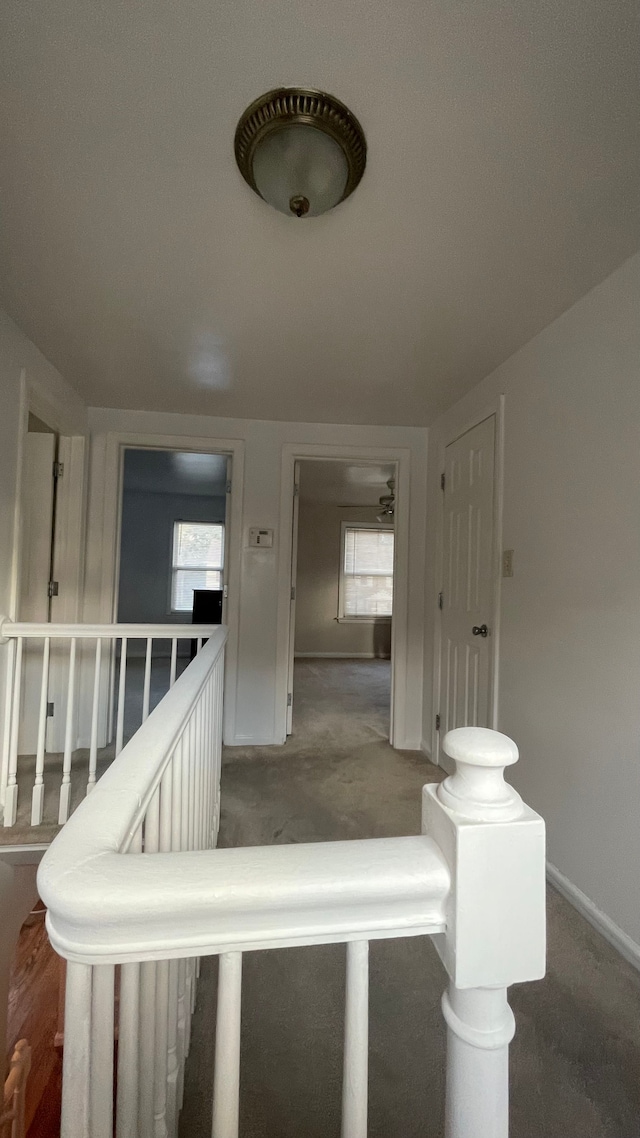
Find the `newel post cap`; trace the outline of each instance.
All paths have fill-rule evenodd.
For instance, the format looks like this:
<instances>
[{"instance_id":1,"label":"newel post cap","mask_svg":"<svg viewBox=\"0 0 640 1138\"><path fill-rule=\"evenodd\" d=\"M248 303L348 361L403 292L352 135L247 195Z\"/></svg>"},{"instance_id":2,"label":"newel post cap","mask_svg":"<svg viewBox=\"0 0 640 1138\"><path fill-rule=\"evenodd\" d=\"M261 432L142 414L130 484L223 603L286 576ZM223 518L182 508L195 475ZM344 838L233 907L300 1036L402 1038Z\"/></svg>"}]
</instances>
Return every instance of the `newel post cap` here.
<instances>
[{"instance_id":1,"label":"newel post cap","mask_svg":"<svg viewBox=\"0 0 640 1138\"><path fill-rule=\"evenodd\" d=\"M499 821L512 820L520 816L523 807L521 798L515 790L503 780L504 768L517 762L519 754L516 744L506 735L489 729L476 727L466 727L449 731L443 740L443 748L446 754L456 762L456 772L441 784L438 790L438 796L445 805L463 818L479 821Z\"/></svg>"}]
</instances>

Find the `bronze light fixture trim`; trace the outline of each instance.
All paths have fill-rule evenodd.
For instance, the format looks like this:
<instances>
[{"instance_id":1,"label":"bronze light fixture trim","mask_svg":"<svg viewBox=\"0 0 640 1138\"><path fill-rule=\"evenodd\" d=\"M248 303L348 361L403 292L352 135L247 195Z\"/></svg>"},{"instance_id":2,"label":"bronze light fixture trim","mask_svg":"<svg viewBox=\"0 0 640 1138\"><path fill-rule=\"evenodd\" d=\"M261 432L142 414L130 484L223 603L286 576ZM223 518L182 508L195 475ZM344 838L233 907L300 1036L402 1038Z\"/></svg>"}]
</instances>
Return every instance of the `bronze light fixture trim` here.
<instances>
[{"instance_id":1,"label":"bronze light fixture trim","mask_svg":"<svg viewBox=\"0 0 640 1138\"><path fill-rule=\"evenodd\" d=\"M355 116L335 97L314 89L291 87L272 90L254 101L242 114L236 130L234 144L236 161L244 179L258 195L283 212L289 211L299 217L325 212L348 197L361 181L366 163L366 143L363 129ZM286 132L293 139L291 128L297 126L307 127L304 143L308 150L309 163L321 164L334 150L335 160L345 165L344 186L338 174L334 174L334 185L315 201L304 185L295 187L296 171L291 169L292 191L287 201L269 199L256 180L254 164L259 148L279 132ZM338 152L328 143L317 138L318 154L313 155L314 137L308 128L321 132L340 148ZM283 133L281 141L286 145Z\"/></svg>"}]
</instances>

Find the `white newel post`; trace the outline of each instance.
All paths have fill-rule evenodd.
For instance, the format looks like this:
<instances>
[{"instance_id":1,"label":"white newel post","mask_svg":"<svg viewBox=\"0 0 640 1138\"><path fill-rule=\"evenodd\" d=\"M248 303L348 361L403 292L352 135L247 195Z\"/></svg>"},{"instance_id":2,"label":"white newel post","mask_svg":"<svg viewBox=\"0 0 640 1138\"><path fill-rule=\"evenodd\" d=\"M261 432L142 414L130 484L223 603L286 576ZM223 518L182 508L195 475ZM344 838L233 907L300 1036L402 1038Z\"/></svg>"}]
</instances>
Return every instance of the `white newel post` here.
<instances>
[{"instance_id":1,"label":"white newel post","mask_svg":"<svg viewBox=\"0 0 640 1138\"><path fill-rule=\"evenodd\" d=\"M523 803L516 791L504 781L504 768L518 761L518 751L512 740L502 734L482 728L461 728L448 733L443 742L444 751L456 762L456 772L441 784L423 788L423 830L438 843L451 869L452 886L448 904L446 932L433 938L451 980L442 1002L447 1031L446 1138L508 1138L508 1048L516 1026L506 997L509 984L541 978L545 970L545 853L543 820Z\"/></svg>"}]
</instances>

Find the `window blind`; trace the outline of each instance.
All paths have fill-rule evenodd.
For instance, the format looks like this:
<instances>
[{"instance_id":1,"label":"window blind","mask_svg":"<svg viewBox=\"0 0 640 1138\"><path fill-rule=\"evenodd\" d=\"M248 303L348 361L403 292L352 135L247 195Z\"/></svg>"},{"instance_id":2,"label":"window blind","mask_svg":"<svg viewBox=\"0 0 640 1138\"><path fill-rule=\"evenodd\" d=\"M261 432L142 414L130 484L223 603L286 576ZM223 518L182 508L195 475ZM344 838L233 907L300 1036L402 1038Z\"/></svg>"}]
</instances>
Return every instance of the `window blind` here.
<instances>
[{"instance_id":1,"label":"window blind","mask_svg":"<svg viewBox=\"0 0 640 1138\"><path fill-rule=\"evenodd\" d=\"M394 532L388 528L346 526L344 532L343 597L343 616L390 616L392 612L393 582Z\"/></svg>"}]
</instances>

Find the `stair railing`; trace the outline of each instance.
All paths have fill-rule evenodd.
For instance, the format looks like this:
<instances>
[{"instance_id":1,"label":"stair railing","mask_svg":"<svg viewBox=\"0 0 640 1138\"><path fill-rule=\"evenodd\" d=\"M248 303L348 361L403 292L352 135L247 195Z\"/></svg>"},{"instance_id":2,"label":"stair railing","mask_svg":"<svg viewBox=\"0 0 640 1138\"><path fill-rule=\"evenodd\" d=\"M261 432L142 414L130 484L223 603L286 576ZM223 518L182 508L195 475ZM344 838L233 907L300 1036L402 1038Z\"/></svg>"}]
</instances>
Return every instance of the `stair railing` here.
<instances>
[{"instance_id":1,"label":"stair railing","mask_svg":"<svg viewBox=\"0 0 640 1138\"><path fill-rule=\"evenodd\" d=\"M131 667L136 655L145 666L133 730L149 716L152 697L162 671L161 689L173 687L181 660L178 654L179 641L195 641L198 649L217 626L195 626L184 624L87 624L19 623L0 619L0 643L5 653L5 691L0 738L0 801L4 827L16 826L20 794L30 800L24 823L36 828L44 823L63 825L71 814L73 786L82 782L82 792L88 794L97 782L103 750L111 745L115 756L122 750L129 725L125 719L131 688ZM45 819L45 778L55 784L56 812ZM157 659L161 650L167 658Z\"/></svg>"},{"instance_id":2,"label":"stair railing","mask_svg":"<svg viewBox=\"0 0 640 1138\"><path fill-rule=\"evenodd\" d=\"M221 730L223 631L217 632L147 720L53 842L39 869L39 889L48 909L48 931L55 949L68 960L61 1138L112 1138L113 1126L115 969L120 969L115 1135L119 1138L174 1138L177 1130L199 958L219 955L219 982L213 1084L212 1138L237 1138L239 1131L240 1033L243 953L260 949L342 942L346 949L342 1138L367 1138L368 946L370 939L431 935L450 979L442 1003L447 1029L446 1138L506 1138L508 1131L508 1049L515 1023L506 998L508 985L543 976L545 957L544 824L503 779L504 768L517 760L516 745L499 733L469 727L451 732L443 743L457 770L441 784L424 787L422 836L214 850L219 806L218 789Z\"/></svg>"}]
</instances>

